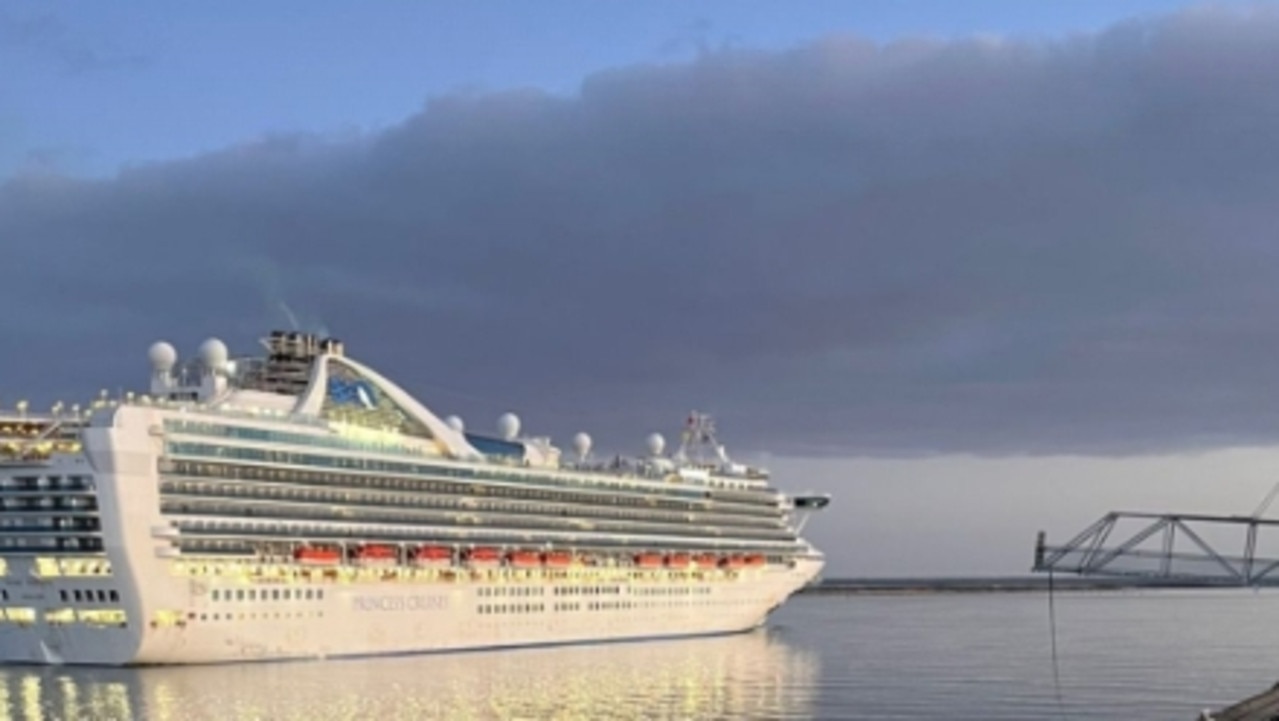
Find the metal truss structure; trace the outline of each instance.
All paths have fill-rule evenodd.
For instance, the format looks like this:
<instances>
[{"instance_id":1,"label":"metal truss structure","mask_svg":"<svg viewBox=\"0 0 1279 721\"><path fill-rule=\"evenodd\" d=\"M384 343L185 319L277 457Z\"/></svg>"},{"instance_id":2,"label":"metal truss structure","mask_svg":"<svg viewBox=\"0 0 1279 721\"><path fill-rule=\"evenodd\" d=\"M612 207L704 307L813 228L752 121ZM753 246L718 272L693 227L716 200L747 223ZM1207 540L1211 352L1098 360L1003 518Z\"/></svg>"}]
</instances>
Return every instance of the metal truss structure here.
<instances>
[{"instance_id":1,"label":"metal truss structure","mask_svg":"<svg viewBox=\"0 0 1279 721\"><path fill-rule=\"evenodd\" d=\"M1189 585L1252 586L1279 585L1279 520L1260 517L1111 512L1062 545L1048 545L1042 531L1037 538L1033 571L1040 572L1120 577Z\"/></svg>"}]
</instances>

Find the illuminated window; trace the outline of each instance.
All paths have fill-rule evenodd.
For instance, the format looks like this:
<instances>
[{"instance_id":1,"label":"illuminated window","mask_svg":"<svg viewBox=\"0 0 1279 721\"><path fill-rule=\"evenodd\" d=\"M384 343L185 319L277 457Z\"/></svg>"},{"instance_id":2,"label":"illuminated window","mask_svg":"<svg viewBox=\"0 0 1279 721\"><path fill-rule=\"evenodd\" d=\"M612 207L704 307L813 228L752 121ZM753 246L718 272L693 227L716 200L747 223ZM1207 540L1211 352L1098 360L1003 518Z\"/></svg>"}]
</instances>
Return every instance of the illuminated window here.
<instances>
[{"instance_id":1,"label":"illuminated window","mask_svg":"<svg viewBox=\"0 0 1279 721\"><path fill-rule=\"evenodd\" d=\"M67 624L75 622L76 618L74 610L69 608L50 610L45 612L45 619L46 623L58 625Z\"/></svg>"},{"instance_id":2,"label":"illuminated window","mask_svg":"<svg viewBox=\"0 0 1279 721\"><path fill-rule=\"evenodd\" d=\"M9 608L4 610L4 617L11 622L22 624L31 624L35 622L36 616L36 612L34 608L24 607Z\"/></svg>"},{"instance_id":3,"label":"illuminated window","mask_svg":"<svg viewBox=\"0 0 1279 721\"><path fill-rule=\"evenodd\" d=\"M125 612L120 609L95 609L77 612L81 622L99 626L109 626L122 627L126 625L127 621ZM175 611L163 611L156 614L157 625L171 625L180 619L180 615ZM161 624L161 618L165 623Z\"/></svg>"}]
</instances>

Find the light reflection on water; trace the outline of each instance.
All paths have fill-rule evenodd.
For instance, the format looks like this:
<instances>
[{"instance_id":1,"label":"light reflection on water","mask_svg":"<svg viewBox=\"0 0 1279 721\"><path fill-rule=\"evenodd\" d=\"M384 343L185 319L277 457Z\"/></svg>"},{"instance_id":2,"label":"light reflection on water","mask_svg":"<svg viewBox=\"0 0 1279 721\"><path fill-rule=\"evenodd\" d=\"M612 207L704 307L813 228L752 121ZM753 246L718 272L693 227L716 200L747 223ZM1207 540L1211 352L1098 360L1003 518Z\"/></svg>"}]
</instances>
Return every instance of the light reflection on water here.
<instances>
[{"instance_id":1,"label":"light reflection on water","mask_svg":"<svg viewBox=\"0 0 1279 721\"><path fill-rule=\"evenodd\" d=\"M704 639L351 660L131 669L9 667L0 670L0 718L27 721L98 721L102 720L195 721L234 719L265 719L287 721L352 721L366 719L627 719L810 718L812 694L818 672L815 656L793 648L766 630L739 635Z\"/></svg>"},{"instance_id":2,"label":"light reflection on water","mask_svg":"<svg viewBox=\"0 0 1279 721\"><path fill-rule=\"evenodd\" d=\"M250 719L292 721L543 719L837 719L841 721L1062 721L1190 721L1204 708L1222 706L1269 687L1279 676L1279 592L1222 591L1061 593L1056 604L1062 702L1053 681L1046 596L1042 593L815 596L792 599L760 632L718 638L377 659L138 669L0 667L0 721L197 721Z\"/></svg>"}]
</instances>

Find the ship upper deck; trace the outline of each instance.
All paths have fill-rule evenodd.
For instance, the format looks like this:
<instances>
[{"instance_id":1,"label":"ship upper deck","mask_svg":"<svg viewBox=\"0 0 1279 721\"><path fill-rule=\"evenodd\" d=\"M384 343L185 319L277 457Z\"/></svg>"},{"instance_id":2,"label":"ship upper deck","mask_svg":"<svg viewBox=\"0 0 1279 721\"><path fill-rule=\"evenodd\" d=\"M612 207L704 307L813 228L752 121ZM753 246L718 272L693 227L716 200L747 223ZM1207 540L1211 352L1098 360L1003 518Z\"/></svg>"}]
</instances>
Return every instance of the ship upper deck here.
<instances>
[{"instance_id":1,"label":"ship upper deck","mask_svg":"<svg viewBox=\"0 0 1279 721\"><path fill-rule=\"evenodd\" d=\"M647 456L599 458L591 453L591 437L581 432L573 439L574 452L569 459L546 438L521 435L519 418L508 412L500 418L495 436L467 432L457 416L441 419L406 391L368 367L347 357L341 341L306 334L276 331L264 340L267 357L231 358L224 344L214 339L204 342L196 358L178 365L176 349L164 342L150 348L152 373L150 393L127 393L112 399L104 393L85 408L56 406L51 414L28 414L24 402L15 414L0 413L0 458L26 459L79 450L79 432L85 426L114 425L117 410L143 407L158 412L164 432L225 443L255 442L398 459L429 459L464 473L517 470L527 481L668 491L674 489L708 490L726 498L779 500L782 495L770 486L767 471L730 462L708 416L691 413L676 453L665 453L665 439L656 432L647 438Z\"/></svg>"},{"instance_id":2,"label":"ship upper deck","mask_svg":"<svg viewBox=\"0 0 1279 721\"><path fill-rule=\"evenodd\" d=\"M179 365L175 348L166 343L156 343L149 352L153 372L149 394L127 393L118 398L100 397L83 412L71 414L77 424L113 425L116 409L147 406L164 417L164 431L221 439L225 442L255 441L317 447L349 453L432 460L466 469L521 469L532 478L580 484L657 488L689 487L756 499L762 496L781 498L770 486L768 472L730 461L708 416L691 413L676 453L665 453L665 439L655 432L647 438L648 455L599 458L591 453L591 438L583 432L573 438L574 454L569 458L547 438L521 434L519 418L509 412L500 417L496 435L467 432L457 416L441 419L409 393L364 364L347 357L341 341L303 333L275 331L264 342L267 356L231 358L224 344L214 338L202 344L197 357Z\"/></svg>"}]
</instances>

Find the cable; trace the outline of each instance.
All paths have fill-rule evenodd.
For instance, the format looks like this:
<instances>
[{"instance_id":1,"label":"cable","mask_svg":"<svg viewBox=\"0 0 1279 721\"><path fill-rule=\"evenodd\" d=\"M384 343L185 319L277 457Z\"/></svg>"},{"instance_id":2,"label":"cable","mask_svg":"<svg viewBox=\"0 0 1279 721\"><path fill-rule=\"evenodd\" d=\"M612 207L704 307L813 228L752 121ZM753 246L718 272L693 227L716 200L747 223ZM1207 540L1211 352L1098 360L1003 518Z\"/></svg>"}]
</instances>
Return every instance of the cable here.
<instances>
[{"instance_id":1,"label":"cable","mask_svg":"<svg viewBox=\"0 0 1279 721\"><path fill-rule=\"evenodd\" d=\"M1060 678L1055 615L1054 575L1050 567L1048 574L1048 598L1050 629L1051 657L1054 685L1055 696L1059 714L1065 720L1066 714L1062 694Z\"/></svg>"},{"instance_id":2,"label":"cable","mask_svg":"<svg viewBox=\"0 0 1279 721\"><path fill-rule=\"evenodd\" d=\"M1252 518L1259 518L1263 515L1279 494L1279 483L1276 483L1264 498L1253 514Z\"/></svg>"}]
</instances>

